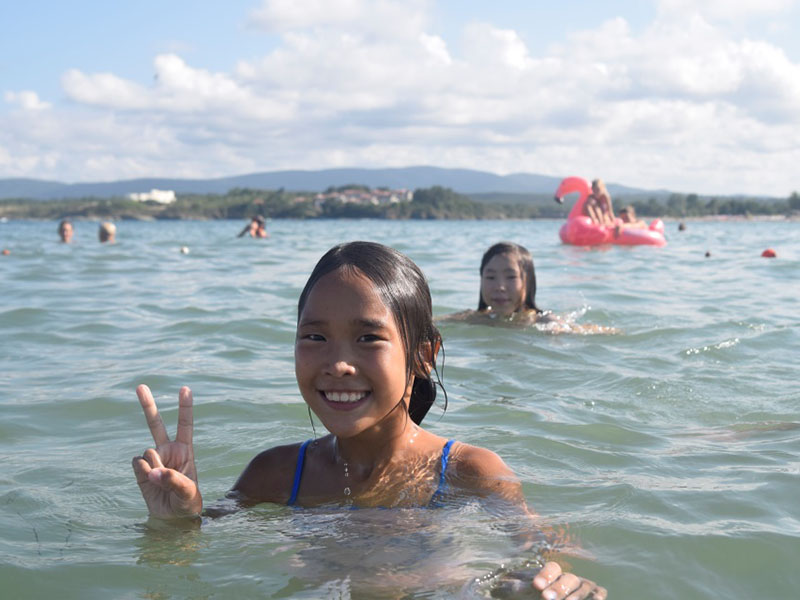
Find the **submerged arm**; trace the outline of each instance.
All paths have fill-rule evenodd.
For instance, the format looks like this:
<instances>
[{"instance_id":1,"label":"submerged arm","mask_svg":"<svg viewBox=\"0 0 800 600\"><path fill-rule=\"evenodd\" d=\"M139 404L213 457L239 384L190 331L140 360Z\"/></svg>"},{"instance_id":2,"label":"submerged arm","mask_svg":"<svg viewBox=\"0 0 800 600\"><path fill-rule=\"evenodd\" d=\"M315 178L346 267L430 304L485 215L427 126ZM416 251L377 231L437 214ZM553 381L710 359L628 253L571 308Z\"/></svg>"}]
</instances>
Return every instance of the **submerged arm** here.
<instances>
[{"instance_id":1,"label":"submerged arm","mask_svg":"<svg viewBox=\"0 0 800 600\"><path fill-rule=\"evenodd\" d=\"M500 502L499 506L504 506L518 513L530 526L521 527L516 535L525 550L535 547L547 549L549 536L543 531L535 513L530 510L525 500L519 480L498 455L486 449L460 444L454 456L455 462L454 485L461 489L478 496ZM533 578L532 585L535 590L541 593L541 598L549 600L562 599L567 597L571 600L606 600L608 591L593 582L571 573L565 573L557 562L549 560Z\"/></svg>"}]
</instances>

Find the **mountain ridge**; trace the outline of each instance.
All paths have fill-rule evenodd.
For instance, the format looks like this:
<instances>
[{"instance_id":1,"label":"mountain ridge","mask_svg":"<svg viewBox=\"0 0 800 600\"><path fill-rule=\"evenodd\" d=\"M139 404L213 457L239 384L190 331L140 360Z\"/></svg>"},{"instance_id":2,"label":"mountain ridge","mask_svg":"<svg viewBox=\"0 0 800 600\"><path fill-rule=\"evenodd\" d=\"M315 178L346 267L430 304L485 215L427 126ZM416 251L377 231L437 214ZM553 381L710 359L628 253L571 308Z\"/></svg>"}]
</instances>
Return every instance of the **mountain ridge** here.
<instances>
[{"instance_id":1,"label":"mountain ridge","mask_svg":"<svg viewBox=\"0 0 800 600\"><path fill-rule=\"evenodd\" d=\"M142 178L102 182L63 183L56 181L27 178L12 178L0 179L0 199L22 199L51 200L87 197L118 197L133 193L147 192L153 189L172 190L179 194L224 194L234 188L242 188L316 192L331 188L355 183L375 188L380 187L415 189L442 186L463 194L511 193L524 194L552 194L565 176L552 176L529 173L517 173L498 175L490 172L468 169L454 169L426 166L405 167L373 169L361 168L343 168L312 170L285 170L260 172L219 178L197 179L167 178ZM667 190L646 190L609 182L608 189L612 195L648 194L659 197L670 194Z\"/></svg>"}]
</instances>

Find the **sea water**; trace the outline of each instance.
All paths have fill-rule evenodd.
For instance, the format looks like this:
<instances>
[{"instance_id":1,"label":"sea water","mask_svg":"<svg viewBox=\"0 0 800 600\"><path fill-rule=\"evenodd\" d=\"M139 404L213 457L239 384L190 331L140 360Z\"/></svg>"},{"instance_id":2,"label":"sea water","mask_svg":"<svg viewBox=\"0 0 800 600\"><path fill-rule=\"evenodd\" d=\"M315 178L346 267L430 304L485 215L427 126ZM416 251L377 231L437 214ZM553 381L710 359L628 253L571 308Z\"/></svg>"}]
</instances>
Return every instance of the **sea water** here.
<instances>
[{"instance_id":1,"label":"sea water","mask_svg":"<svg viewBox=\"0 0 800 600\"><path fill-rule=\"evenodd\" d=\"M4 598L484 598L496 592L491 574L536 558L508 539L514 525L472 503L438 510L302 510L266 504L183 529L148 520L129 462L152 443L134 391L139 382L150 385L171 433L175 431L178 387L190 384L195 396L195 444L201 489L209 503L223 497L247 462L261 449L314 436L294 375L293 344L298 294L317 259L334 243L358 239L381 241L407 253L429 277L437 316L477 306L479 261L484 250L499 239L521 243L533 252L538 282L537 303L574 323L616 327L620 334L580 335L443 322L447 411L440 402L424 422L436 434L495 450L521 478L528 502L549 528L564 532L574 547L561 557L567 567L608 587L611 598L796 598L800 593L800 309L800 224L787 222L690 222L684 233L668 222L666 247L576 248L559 243L557 221L334 221L271 221L269 240L235 238L243 222L119 222L116 245L96 242L97 223L77 221L74 244L58 244L55 222L0 222L0 286L0 595ZM760 258L766 246L777 250L777 259Z\"/></svg>"}]
</instances>

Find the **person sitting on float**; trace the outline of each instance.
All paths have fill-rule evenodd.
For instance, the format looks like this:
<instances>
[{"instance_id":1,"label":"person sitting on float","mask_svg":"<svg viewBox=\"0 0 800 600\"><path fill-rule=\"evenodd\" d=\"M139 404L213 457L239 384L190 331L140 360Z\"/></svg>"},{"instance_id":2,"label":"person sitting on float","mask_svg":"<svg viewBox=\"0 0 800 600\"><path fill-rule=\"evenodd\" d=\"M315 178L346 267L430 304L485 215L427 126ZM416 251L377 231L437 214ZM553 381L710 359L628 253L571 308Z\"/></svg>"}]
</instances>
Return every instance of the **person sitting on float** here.
<instances>
[{"instance_id":1,"label":"person sitting on float","mask_svg":"<svg viewBox=\"0 0 800 600\"><path fill-rule=\"evenodd\" d=\"M598 225L615 226L615 218L611 198L605 186L604 182L600 179L596 179L591 182L592 193L588 196L583 208L585 216L589 216L593 223Z\"/></svg>"},{"instance_id":2,"label":"person sitting on float","mask_svg":"<svg viewBox=\"0 0 800 600\"><path fill-rule=\"evenodd\" d=\"M647 228L648 226L646 222L640 219L638 219L636 214L635 209L632 205L629 205L619 211L618 215L622 223L622 227L629 228Z\"/></svg>"}]
</instances>

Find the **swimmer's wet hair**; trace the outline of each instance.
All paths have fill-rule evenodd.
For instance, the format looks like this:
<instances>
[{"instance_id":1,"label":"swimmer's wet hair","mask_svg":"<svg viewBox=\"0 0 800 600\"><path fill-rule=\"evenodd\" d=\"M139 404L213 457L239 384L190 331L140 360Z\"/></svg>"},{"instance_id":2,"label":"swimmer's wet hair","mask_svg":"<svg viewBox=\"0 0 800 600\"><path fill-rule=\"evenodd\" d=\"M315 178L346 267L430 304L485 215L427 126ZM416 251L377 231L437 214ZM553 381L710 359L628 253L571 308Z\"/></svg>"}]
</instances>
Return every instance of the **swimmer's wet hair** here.
<instances>
[{"instance_id":1,"label":"swimmer's wet hair","mask_svg":"<svg viewBox=\"0 0 800 600\"><path fill-rule=\"evenodd\" d=\"M506 241L497 243L492 246L484 253L480 266L479 272L481 277L487 264L493 257L498 255L507 254L517 259L520 271L523 275L525 279L525 294L522 306L528 309L536 311L536 313L542 313L543 311L537 307L535 302L536 288L536 279L534 266L532 256L526 248L516 243ZM482 311L487 310L489 306L484 300L482 294L479 289L479 298L478 311Z\"/></svg>"},{"instance_id":2,"label":"swimmer's wet hair","mask_svg":"<svg viewBox=\"0 0 800 600\"><path fill-rule=\"evenodd\" d=\"M323 255L310 275L298 301L298 321L301 315L309 294L316 283L325 275L339 269L343 269L364 275L372 282L384 303L389 309L394 318L404 345L407 377L415 376L408 411L411 419L419 425L435 401L437 384L445 394L445 410L447 403L447 395L442 384L435 362L435 349L442 347L442 337L433 322L431 297L429 287L423 273L413 261L395 249L373 242L355 241L335 246Z\"/></svg>"}]
</instances>

